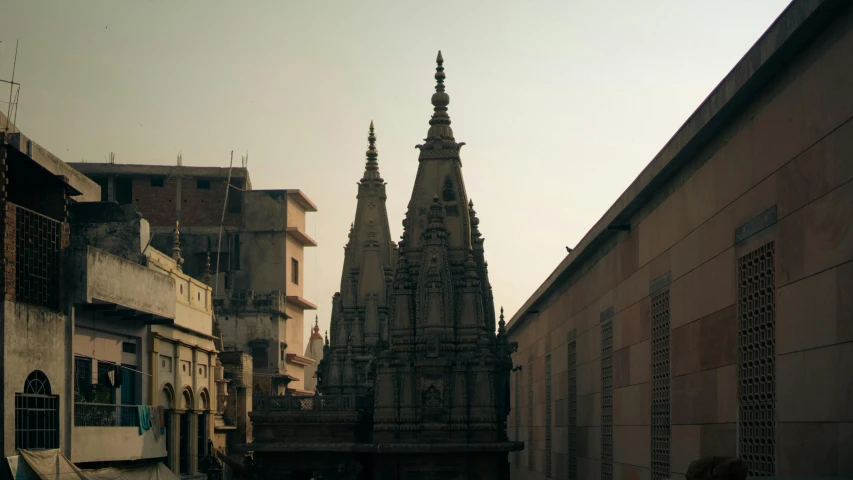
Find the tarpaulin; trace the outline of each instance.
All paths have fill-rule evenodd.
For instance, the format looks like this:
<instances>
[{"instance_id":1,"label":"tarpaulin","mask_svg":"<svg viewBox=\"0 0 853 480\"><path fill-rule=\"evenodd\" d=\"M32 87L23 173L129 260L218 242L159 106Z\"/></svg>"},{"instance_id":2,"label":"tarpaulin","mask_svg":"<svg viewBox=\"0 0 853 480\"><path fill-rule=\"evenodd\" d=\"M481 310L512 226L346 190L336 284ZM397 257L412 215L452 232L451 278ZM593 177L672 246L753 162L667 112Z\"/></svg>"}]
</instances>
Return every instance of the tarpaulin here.
<instances>
[{"instance_id":1,"label":"tarpaulin","mask_svg":"<svg viewBox=\"0 0 853 480\"><path fill-rule=\"evenodd\" d=\"M26 450L19 450L20 455L7 458L14 479L19 480L116 480L120 479L135 480L181 480L178 476L161 463L157 463L131 468L121 469L109 468L94 470L84 470L77 467L57 449L36 451Z\"/></svg>"}]
</instances>

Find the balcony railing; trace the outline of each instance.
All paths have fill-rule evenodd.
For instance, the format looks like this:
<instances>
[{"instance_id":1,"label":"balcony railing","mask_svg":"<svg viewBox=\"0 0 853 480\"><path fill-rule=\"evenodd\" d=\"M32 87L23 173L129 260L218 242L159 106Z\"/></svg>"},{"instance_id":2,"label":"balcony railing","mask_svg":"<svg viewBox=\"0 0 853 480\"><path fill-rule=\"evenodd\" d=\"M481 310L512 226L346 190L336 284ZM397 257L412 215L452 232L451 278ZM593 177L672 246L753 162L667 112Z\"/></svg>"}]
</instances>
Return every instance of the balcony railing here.
<instances>
[{"instance_id":1,"label":"balcony railing","mask_svg":"<svg viewBox=\"0 0 853 480\"><path fill-rule=\"evenodd\" d=\"M136 405L121 405L105 404L83 403L75 403L74 425L78 427L139 427L139 421L138 410Z\"/></svg>"},{"instance_id":2,"label":"balcony railing","mask_svg":"<svg viewBox=\"0 0 853 480\"><path fill-rule=\"evenodd\" d=\"M56 220L17 205L9 205L15 207L7 212L7 235L14 224L15 252L15 298L17 302L57 309L59 305L62 223ZM9 217L13 214L15 218L13 223Z\"/></svg>"},{"instance_id":3,"label":"balcony railing","mask_svg":"<svg viewBox=\"0 0 853 480\"><path fill-rule=\"evenodd\" d=\"M253 411L261 412L354 412L360 409L366 409L372 406L372 399L368 397L362 397L353 394L316 396L310 397L287 395L253 395Z\"/></svg>"}]
</instances>

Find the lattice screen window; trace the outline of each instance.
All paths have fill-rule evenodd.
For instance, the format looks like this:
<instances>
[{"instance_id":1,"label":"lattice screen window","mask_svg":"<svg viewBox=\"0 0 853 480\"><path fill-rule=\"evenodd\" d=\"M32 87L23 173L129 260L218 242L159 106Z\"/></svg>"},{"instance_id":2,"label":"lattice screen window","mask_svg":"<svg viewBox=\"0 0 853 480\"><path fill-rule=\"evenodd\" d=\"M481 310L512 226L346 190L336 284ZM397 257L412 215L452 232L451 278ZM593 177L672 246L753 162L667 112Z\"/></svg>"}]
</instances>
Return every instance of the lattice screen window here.
<instances>
[{"instance_id":1,"label":"lattice screen window","mask_svg":"<svg viewBox=\"0 0 853 480\"><path fill-rule=\"evenodd\" d=\"M544 466L546 479L551 477L552 445L552 403L551 368L551 354L545 356L545 468Z\"/></svg>"},{"instance_id":2,"label":"lattice screen window","mask_svg":"<svg viewBox=\"0 0 853 480\"><path fill-rule=\"evenodd\" d=\"M601 480L612 480L613 476L613 407L612 384L613 377L612 366L612 315L601 323Z\"/></svg>"},{"instance_id":3,"label":"lattice screen window","mask_svg":"<svg viewBox=\"0 0 853 480\"><path fill-rule=\"evenodd\" d=\"M529 357L527 378L528 396L528 415L527 422L528 428L527 443L525 447L527 451L527 457L528 469L533 472L534 468L534 445L533 438L534 440L533 409L533 356Z\"/></svg>"},{"instance_id":4,"label":"lattice screen window","mask_svg":"<svg viewBox=\"0 0 853 480\"><path fill-rule=\"evenodd\" d=\"M514 424L515 422L514 430L515 432L514 441L521 441L520 432L520 424L521 420L520 411L520 389L519 385L521 381L521 375L524 373L520 371L514 376L514 398L515 402L514 415ZM516 468L519 468L521 459L520 450L513 453L514 464Z\"/></svg>"},{"instance_id":5,"label":"lattice screen window","mask_svg":"<svg viewBox=\"0 0 853 480\"><path fill-rule=\"evenodd\" d=\"M651 327L652 391L651 414L652 429L651 438L651 470L652 480L662 480L670 477L670 434L671 430L670 417L670 332L669 289L653 297L651 301Z\"/></svg>"},{"instance_id":6,"label":"lattice screen window","mask_svg":"<svg viewBox=\"0 0 853 480\"><path fill-rule=\"evenodd\" d=\"M576 358L576 330L572 330L568 335L567 351L568 365L568 395L567 399L568 405L568 461L567 476L568 480L577 480L577 414L577 393Z\"/></svg>"},{"instance_id":7,"label":"lattice screen window","mask_svg":"<svg viewBox=\"0 0 853 480\"><path fill-rule=\"evenodd\" d=\"M775 435L776 431L775 404L775 245L772 242L738 259L738 279L739 357L738 362L739 384L738 390L739 408L739 456L746 461L751 476L774 476L776 471L776 454Z\"/></svg>"}]
</instances>

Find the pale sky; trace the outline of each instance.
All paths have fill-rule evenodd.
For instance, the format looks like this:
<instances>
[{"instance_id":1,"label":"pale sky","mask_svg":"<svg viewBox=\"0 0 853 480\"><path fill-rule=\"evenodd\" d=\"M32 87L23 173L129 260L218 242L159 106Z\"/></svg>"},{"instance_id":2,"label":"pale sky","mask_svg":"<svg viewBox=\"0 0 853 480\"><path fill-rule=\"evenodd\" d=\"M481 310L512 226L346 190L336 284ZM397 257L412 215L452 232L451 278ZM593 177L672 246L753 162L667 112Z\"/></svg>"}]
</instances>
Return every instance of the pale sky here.
<instances>
[{"instance_id":1,"label":"pale sky","mask_svg":"<svg viewBox=\"0 0 853 480\"><path fill-rule=\"evenodd\" d=\"M88 1L5 0L0 8L0 78L11 78L15 39L21 39L15 80L22 84L17 122L21 130L64 160L102 162L113 151L117 163L173 164L180 151L186 166L227 166L231 149L237 161L246 150L254 189L301 188L318 206L319 212L309 215L307 230L321 245L306 251L305 297L317 304L321 329L328 327L332 294L339 289L343 252L365 158L367 128L372 118L377 126L380 172L386 181L392 235L396 242L417 169L417 149L428 129L436 51L443 50L454 134L468 145L462 150L463 175L479 216L497 309L503 304L509 319L589 230L788 4L787 0L699 0L397 1ZM305 335L313 323L313 312L306 312ZM0 102L8 101L7 85L0 85Z\"/></svg>"}]
</instances>

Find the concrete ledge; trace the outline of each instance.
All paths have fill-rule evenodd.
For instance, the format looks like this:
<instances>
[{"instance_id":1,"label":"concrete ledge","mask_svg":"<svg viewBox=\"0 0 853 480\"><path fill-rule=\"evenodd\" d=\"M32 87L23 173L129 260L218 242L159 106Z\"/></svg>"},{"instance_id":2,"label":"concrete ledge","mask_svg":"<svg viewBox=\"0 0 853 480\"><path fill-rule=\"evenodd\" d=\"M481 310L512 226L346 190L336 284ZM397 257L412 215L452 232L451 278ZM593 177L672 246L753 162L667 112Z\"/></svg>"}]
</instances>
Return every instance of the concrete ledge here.
<instances>
[{"instance_id":1,"label":"concrete ledge","mask_svg":"<svg viewBox=\"0 0 853 480\"><path fill-rule=\"evenodd\" d=\"M161 435L156 441L152 430L146 431L142 435L138 435L138 427L75 427L72 431L72 462L81 463L105 461L118 461L148 459L165 457L167 453L166 444L166 437Z\"/></svg>"},{"instance_id":2,"label":"concrete ledge","mask_svg":"<svg viewBox=\"0 0 853 480\"><path fill-rule=\"evenodd\" d=\"M95 248L91 247L80 247L72 249L69 260L72 289L70 296L72 302L78 304L111 304L123 309L130 309L167 319L174 319L176 310L175 293L176 286L174 279L169 276Z\"/></svg>"}]
</instances>

